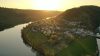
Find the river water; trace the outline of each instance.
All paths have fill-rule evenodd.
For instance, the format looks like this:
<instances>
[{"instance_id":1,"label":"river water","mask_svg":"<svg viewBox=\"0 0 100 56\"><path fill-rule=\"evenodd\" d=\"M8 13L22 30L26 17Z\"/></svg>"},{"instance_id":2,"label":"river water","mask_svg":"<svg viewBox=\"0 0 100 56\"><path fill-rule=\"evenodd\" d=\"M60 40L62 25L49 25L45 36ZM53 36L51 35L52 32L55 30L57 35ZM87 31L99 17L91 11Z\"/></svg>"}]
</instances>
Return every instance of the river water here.
<instances>
[{"instance_id":1,"label":"river water","mask_svg":"<svg viewBox=\"0 0 100 56\"><path fill-rule=\"evenodd\" d=\"M8 29L4 29L6 30L0 32L0 56L36 56L36 52L31 50L31 47L26 46L23 41L21 37L21 29L27 25L28 24L20 24L22 25L18 25L14 27ZM97 40L99 49L100 51L100 40L99 39Z\"/></svg>"},{"instance_id":2,"label":"river water","mask_svg":"<svg viewBox=\"0 0 100 56\"><path fill-rule=\"evenodd\" d=\"M99 50L99 56L100 56L100 39L97 39L98 46Z\"/></svg>"},{"instance_id":3,"label":"river water","mask_svg":"<svg viewBox=\"0 0 100 56\"><path fill-rule=\"evenodd\" d=\"M36 56L36 52L33 52L30 47L29 47L24 44L22 39L21 38L21 29L27 25L28 24L20 24L22 25L18 25L14 27L10 28L0 32L0 56Z\"/></svg>"}]
</instances>

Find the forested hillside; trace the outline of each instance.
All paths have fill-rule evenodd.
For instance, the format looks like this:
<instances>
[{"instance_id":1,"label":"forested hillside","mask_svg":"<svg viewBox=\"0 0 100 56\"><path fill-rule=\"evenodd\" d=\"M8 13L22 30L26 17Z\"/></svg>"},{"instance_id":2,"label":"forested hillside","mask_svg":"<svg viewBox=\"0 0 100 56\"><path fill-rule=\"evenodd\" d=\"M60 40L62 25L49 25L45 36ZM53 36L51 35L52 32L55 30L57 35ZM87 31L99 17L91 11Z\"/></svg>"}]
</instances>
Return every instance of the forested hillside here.
<instances>
[{"instance_id":1,"label":"forested hillside","mask_svg":"<svg viewBox=\"0 0 100 56\"><path fill-rule=\"evenodd\" d=\"M58 16L57 18L60 22L60 20L65 20L73 22L73 21L76 22L80 22L80 27L83 26L87 26L82 28L84 28L90 30L95 31L95 30L99 25L100 27L100 7L91 5L89 6L81 6L78 8L74 8L67 10L63 13Z\"/></svg>"},{"instance_id":2,"label":"forested hillside","mask_svg":"<svg viewBox=\"0 0 100 56\"><path fill-rule=\"evenodd\" d=\"M32 21L40 20L44 18L54 16L59 14L61 12L55 11L50 11L36 10L28 10L16 9L8 8L4 8L0 7L0 30L4 30L3 29L11 27L19 24L26 23Z\"/></svg>"}]
</instances>

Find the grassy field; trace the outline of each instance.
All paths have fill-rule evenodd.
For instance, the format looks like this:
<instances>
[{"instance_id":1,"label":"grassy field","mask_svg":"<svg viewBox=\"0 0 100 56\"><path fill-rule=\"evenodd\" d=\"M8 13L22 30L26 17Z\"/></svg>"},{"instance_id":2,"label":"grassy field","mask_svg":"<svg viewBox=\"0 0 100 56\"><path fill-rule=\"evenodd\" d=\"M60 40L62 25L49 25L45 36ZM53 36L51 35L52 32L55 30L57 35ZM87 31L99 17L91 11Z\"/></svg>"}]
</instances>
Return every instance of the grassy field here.
<instances>
[{"instance_id":1,"label":"grassy field","mask_svg":"<svg viewBox=\"0 0 100 56\"><path fill-rule=\"evenodd\" d=\"M81 39L75 40L66 48L65 48L56 55L58 56L96 56L97 46L97 44L95 43L97 43L95 38L90 38L92 37L85 39Z\"/></svg>"}]
</instances>

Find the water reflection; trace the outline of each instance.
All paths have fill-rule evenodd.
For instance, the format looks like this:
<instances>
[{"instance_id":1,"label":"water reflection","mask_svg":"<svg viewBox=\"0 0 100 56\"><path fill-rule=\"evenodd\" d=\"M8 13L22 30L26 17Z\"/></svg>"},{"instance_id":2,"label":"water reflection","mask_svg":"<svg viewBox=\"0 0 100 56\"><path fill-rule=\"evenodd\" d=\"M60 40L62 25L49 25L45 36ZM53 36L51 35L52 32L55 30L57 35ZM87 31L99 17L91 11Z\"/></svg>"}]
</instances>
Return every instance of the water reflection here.
<instances>
[{"instance_id":1,"label":"water reflection","mask_svg":"<svg viewBox=\"0 0 100 56\"><path fill-rule=\"evenodd\" d=\"M22 39L21 38L21 29L28 24L20 24L22 25L18 25L12 28L8 29L5 30L0 32L0 56L36 56L36 52L32 52L31 50L32 49L28 47L24 44Z\"/></svg>"}]
</instances>

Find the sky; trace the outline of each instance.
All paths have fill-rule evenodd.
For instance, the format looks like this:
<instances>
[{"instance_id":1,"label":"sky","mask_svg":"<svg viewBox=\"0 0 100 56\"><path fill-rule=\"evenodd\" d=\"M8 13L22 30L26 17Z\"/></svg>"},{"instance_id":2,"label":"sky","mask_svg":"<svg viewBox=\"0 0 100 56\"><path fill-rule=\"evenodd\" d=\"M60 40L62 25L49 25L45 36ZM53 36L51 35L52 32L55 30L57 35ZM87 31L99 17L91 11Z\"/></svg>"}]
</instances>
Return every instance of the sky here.
<instances>
[{"instance_id":1,"label":"sky","mask_svg":"<svg viewBox=\"0 0 100 56\"><path fill-rule=\"evenodd\" d=\"M68 9L81 6L86 5L93 5L100 6L100 0L0 0L0 7L14 8L23 9L31 9L35 10L33 9L38 10L53 10L64 11Z\"/></svg>"}]
</instances>

